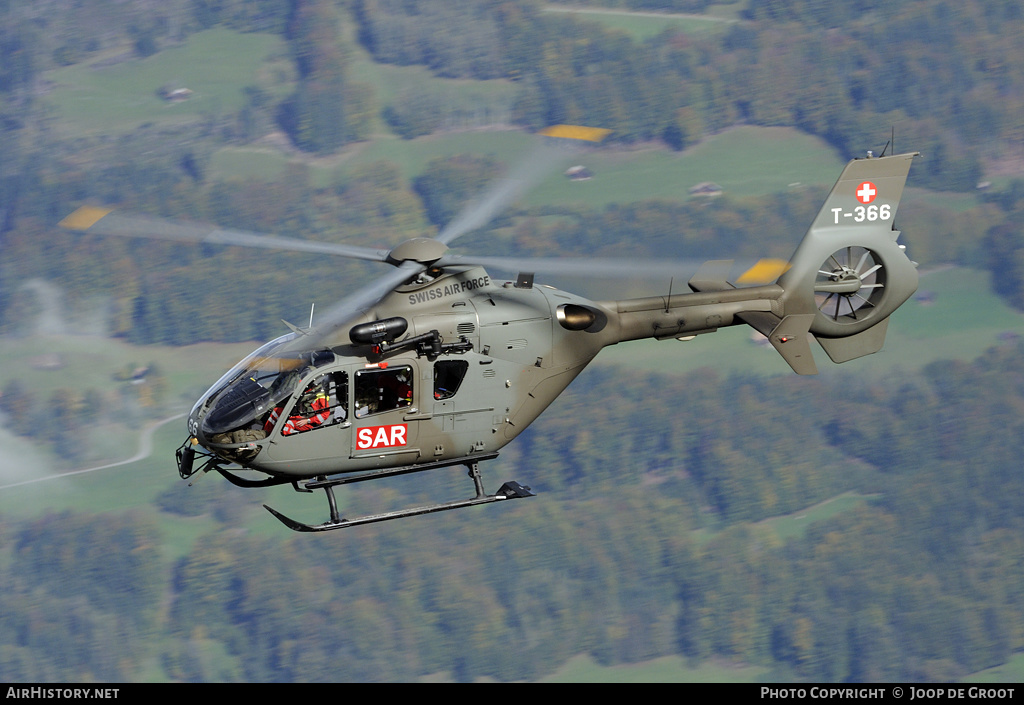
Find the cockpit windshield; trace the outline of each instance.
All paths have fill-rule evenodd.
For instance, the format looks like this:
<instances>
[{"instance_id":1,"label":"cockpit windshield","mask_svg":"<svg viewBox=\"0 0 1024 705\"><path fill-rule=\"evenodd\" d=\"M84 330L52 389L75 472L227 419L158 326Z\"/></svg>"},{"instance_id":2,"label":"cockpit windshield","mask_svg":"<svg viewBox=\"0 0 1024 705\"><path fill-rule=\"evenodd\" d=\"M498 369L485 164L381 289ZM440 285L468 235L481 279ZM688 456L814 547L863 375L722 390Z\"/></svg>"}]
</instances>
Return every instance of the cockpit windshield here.
<instances>
[{"instance_id":1,"label":"cockpit windshield","mask_svg":"<svg viewBox=\"0 0 1024 705\"><path fill-rule=\"evenodd\" d=\"M334 360L334 354L328 350L295 352L284 347L296 336L292 334L278 339L260 348L237 365L211 388L193 411L193 416L207 409L202 422L202 431L208 437L260 425L261 418L295 392L295 388L312 369Z\"/></svg>"},{"instance_id":2,"label":"cockpit windshield","mask_svg":"<svg viewBox=\"0 0 1024 705\"><path fill-rule=\"evenodd\" d=\"M199 411L206 406L231 382L237 379L252 366L255 361L272 355L274 350L278 349L297 337L297 333L290 333L271 341L262 346L238 363L227 372L214 384L210 387L196 403L190 413L190 418L194 419Z\"/></svg>"}]
</instances>

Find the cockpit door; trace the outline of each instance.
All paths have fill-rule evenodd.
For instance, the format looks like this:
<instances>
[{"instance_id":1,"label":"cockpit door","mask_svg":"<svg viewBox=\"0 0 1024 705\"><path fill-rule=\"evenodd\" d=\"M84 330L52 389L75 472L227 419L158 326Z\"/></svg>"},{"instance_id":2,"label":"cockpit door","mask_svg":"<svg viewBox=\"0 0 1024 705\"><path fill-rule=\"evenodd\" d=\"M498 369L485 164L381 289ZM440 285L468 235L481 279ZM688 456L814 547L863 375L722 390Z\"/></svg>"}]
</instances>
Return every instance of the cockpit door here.
<instances>
[{"instance_id":1,"label":"cockpit door","mask_svg":"<svg viewBox=\"0 0 1024 705\"><path fill-rule=\"evenodd\" d=\"M353 374L352 393L353 422L352 457L361 458L378 458L383 465L400 460L394 456L408 456L411 462L420 454L416 443L418 424L414 419L418 411L416 404L417 395L420 391L416 368L412 361L397 363L382 363L378 366L355 370Z\"/></svg>"},{"instance_id":2,"label":"cockpit door","mask_svg":"<svg viewBox=\"0 0 1024 705\"><path fill-rule=\"evenodd\" d=\"M337 370L313 374L296 385L292 394L269 412L263 421L263 429L271 440L270 456L279 461L329 460L345 455L350 443L352 422L350 416L350 375L348 371Z\"/></svg>"}]
</instances>

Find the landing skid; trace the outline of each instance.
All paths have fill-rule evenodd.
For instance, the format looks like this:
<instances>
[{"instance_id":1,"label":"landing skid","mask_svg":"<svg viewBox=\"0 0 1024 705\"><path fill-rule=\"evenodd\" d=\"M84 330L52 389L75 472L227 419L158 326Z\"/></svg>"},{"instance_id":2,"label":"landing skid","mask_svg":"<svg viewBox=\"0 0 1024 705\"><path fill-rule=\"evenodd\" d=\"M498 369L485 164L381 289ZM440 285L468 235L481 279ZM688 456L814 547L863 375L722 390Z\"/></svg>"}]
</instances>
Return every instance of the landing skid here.
<instances>
[{"instance_id":1,"label":"landing skid","mask_svg":"<svg viewBox=\"0 0 1024 705\"><path fill-rule=\"evenodd\" d=\"M327 495L330 511L330 520L322 524L311 525L296 521L266 505L263 506L289 529L301 532L320 532L467 507L518 498L535 496L529 488L513 481L507 482L494 494L486 494L479 471L479 462L497 457L497 452L453 460L373 471L356 475L327 478L322 477L305 482L301 489L297 483L292 483L297 492L311 492L317 489L323 489ZM469 469L468 475L473 479L476 495L472 498L428 505L346 519L339 515L333 490L335 486L446 467L463 464Z\"/></svg>"}]
</instances>

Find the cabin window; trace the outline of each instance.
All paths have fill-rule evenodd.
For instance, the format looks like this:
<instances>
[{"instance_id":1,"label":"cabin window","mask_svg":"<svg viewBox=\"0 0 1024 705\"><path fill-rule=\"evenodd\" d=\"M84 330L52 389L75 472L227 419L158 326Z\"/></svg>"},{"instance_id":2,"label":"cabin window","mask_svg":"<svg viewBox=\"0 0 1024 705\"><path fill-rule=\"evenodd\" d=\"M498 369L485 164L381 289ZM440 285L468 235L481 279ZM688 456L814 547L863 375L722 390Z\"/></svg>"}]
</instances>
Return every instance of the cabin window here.
<instances>
[{"instance_id":1,"label":"cabin window","mask_svg":"<svg viewBox=\"0 0 1024 705\"><path fill-rule=\"evenodd\" d=\"M413 398L413 370L409 365L383 369L361 370L355 373L355 418L362 418L372 415L411 406Z\"/></svg>"},{"instance_id":2,"label":"cabin window","mask_svg":"<svg viewBox=\"0 0 1024 705\"><path fill-rule=\"evenodd\" d=\"M468 362L464 360L444 360L434 363L434 400L443 400L453 397L459 389L468 369Z\"/></svg>"},{"instance_id":3,"label":"cabin window","mask_svg":"<svg viewBox=\"0 0 1024 705\"><path fill-rule=\"evenodd\" d=\"M283 436L290 436L338 424L348 420L348 374L344 372L333 372L319 375L308 381L297 394L295 401L289 409L281 431ZM264 429L268 434L279 423L283 408L287 407L287 400L282 405L275 407L264 423Z\"/></svg>"}]
</instances>

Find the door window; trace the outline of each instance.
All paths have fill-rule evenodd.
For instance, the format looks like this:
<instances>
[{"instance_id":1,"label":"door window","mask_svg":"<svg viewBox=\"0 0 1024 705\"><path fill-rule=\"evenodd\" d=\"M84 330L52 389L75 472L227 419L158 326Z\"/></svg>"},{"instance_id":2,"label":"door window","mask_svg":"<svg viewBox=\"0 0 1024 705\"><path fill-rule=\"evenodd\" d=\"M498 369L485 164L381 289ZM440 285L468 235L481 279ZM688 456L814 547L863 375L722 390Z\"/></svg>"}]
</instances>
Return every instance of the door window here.
<instances>
[{"instance_id":1,"label":"door window","mask_svg":"<svg viewBox=\"0 0 1024 705\"><path fill-rule=\"evenodd\" d=\"M413 372L411 366L399 366L395 368L362 370L355 372L355 417L362 418L397 409L411 406L413 398Z\"/></svg>"},{"instance_id":2,"label":"door window","mask_svg":"<svg viewBox=\"0 0 1024 705\"><path fill-rule=\"evenodd\" d=\"M454 396L460 387L468 369L468 362L464 360L444 360L434 363L434 400L441 400L448 399Z\"/></svg>"}]
</instances>

